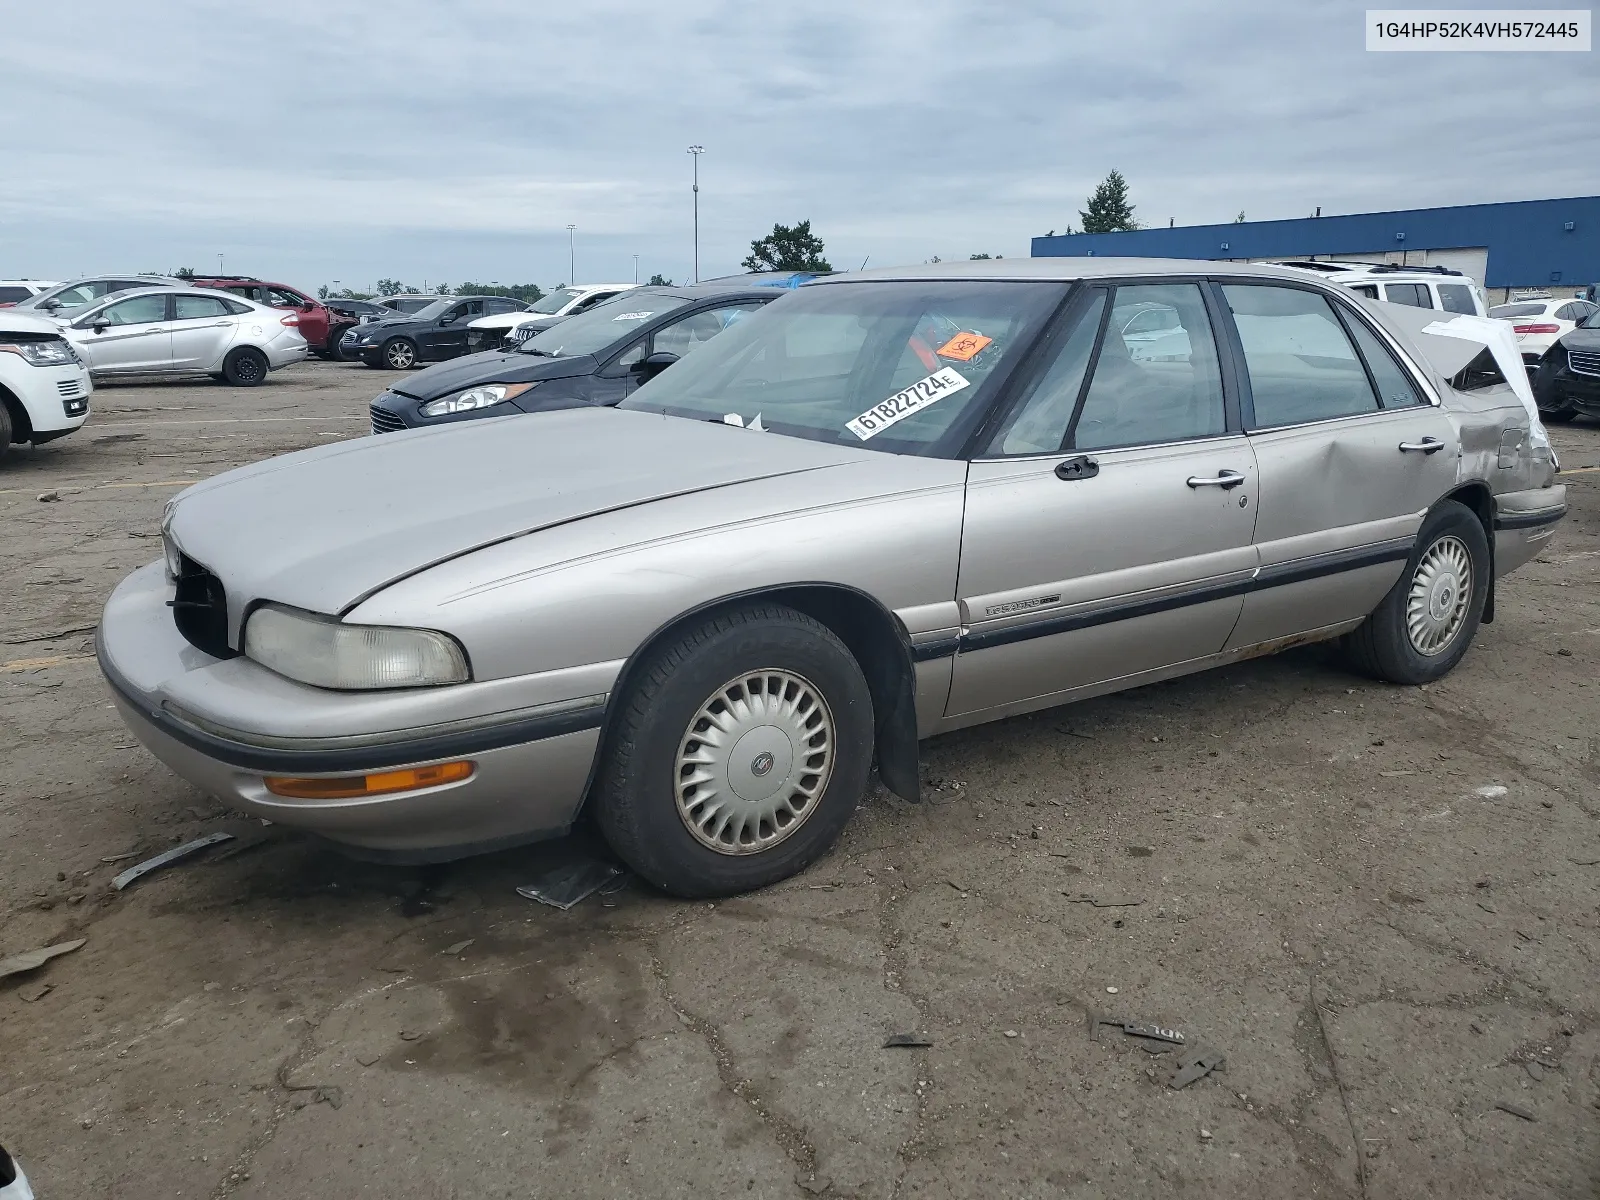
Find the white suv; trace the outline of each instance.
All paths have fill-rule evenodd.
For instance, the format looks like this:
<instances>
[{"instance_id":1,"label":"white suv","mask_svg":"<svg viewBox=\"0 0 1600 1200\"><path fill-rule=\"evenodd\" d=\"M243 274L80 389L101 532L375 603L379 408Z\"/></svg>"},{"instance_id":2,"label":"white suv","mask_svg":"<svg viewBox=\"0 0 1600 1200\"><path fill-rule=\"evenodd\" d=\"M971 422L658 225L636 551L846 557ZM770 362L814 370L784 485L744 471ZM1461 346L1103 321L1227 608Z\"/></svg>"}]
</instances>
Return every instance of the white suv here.
<instances>
[{"instance_id":1,"label":"white suv","mask_svg":"<svg viewBox=\"0 0 1600 1200\"><path fill-rule=\"evenodd\" d=\"M634 283L575 285L559 288L543 296L523 311L482 317L468 324L468 352L493 348L502 342L518 343L568 317L587 310L639 285Z\"/></svg>"},{"instance_id":2,"label":"white suv","mask_svg":"<svg viewBox=\"0 0 1600 1200\"><path fill-rule=\"evenodd\" d=\"M88 369L56 324L43 316L0 308L0 459L14 442L39 444L67 435L82 426L89 414L89 397L93 389Z\"/></svg>"},{"instance_id":3,"label":"white suv","mask_svg":"<svg viewBox=\"0 0 1600 1200\"><path fill-rule=\"evenodd\" d=\"M1484 316L1488 312L1483 296L1473 281L1460 272L1443 267L1410 267L1342 261L1286 260L1273 264L1315 272L1328 281L1340 284L1370 299L1454 313Z\"/></svg>"},{"instance_id":4,"label":"white suv","mask_svg":"<svg viewBox=\"0 0 1600 1200\"><path fill-rule=\"evenodd\" d=\"M21 280L0 280L0 307L8 307L29 300L58 285L56 281L20 279Z\"/></svg>"}]
</instances>

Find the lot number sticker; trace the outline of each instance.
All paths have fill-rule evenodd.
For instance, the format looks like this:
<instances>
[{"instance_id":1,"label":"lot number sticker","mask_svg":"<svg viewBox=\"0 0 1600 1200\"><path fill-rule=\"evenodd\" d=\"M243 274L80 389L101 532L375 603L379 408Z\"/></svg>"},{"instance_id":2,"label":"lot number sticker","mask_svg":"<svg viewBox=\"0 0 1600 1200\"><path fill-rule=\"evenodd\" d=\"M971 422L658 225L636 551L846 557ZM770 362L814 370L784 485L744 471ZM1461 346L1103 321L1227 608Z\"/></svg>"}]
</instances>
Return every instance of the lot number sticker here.
<instances>
[{"instance_id":1,"label":"lot number sticker","mask_svg":"<svg viewBox=\"0 0 1600 1200\"><path fill-rule=\"evenodd\" d=\"M864 441L905 418L968 386L970 381L950 367L945 367L909 386L846 423L846 428Z\"/></svg>"},{"instance_id":2,"label":"lot number sticker","mask_svg":"<svg viewBox=\"0 0 1600 1200\"><path fill-rule=\"evenodd\" d=\"M631 312L619 314L611 319L615 322L622 321L635 321L647 319L654 314L650 311L642 311L638 312Z\"/></svg>"}]
</instances>

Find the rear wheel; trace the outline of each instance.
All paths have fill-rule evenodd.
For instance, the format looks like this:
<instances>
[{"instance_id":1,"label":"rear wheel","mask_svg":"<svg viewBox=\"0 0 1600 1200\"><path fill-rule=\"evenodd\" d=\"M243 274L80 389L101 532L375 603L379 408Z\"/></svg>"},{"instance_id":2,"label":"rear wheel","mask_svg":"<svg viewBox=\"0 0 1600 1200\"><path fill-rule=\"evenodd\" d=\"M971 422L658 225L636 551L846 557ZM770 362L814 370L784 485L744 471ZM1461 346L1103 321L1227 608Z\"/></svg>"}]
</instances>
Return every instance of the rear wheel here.
<instances>
[{"instance_id":1,"label":"rear wheel","mask_svg":"<svg viewBox=\"0 0 1600 1200\"><path fill-rule=\"evenodd\" d=\"M418 357L416 344L407 338L394 338L384 344L379 355L384 365L395 370L408 370L416 365Z\"/></svg>"},{"instance_id":2,"label":"rear wheel","mask_svg":"<svg viewBox=\"0 0 1600 1200\"><path fill-rule=\"evenodd\" d=\"M728 895L771 884L800 871L828 849L845 826L864 792L872 759L874 713L867 683L851 653L827 627L787 607L755 604L714 616L653 652L640 667L608 737L595 794L596 818L610 845L635 871L666 891L685 897Z\"/></svg>"},{"instance_id":3,"label":"rear wheel","mask_svg":"<svg viewBox=\"0 0 1600 1200\"><path fill-rule=\"evenodd\" d=\"M1462 659L1480 622L1491 582L1489 545L1478 516L1459 502L1447 501L1437 506L1424 522L1415 547L1399 580L1365 623L1346 638L1345 648L1352 665L1362 672L1395 683L1422 684L1444 676Z\"/></svg>"},{"instance_id":4,"label":"rear wheel","mask_svg":"<svg viewBox=\"0 0 1600 1200\"><path fill-rule=\"evenodd\" d=\"M252 347L241 347L230 352L224 361L223 378L231 385L249 387L264 383L269 373L270 365L265 355L259 350Z\"/></svg>"},{"instance_id":5,"label":"rear wheel","mask_svg":"<svg viewBox=\"0 0 1600 1200\"><path fill-rule=\"evenodd\" d=\"M9 452L14 434L14 430L11 415L5 402L0 399L0 461L3 461Z\"/></svg>"}]
</instances>

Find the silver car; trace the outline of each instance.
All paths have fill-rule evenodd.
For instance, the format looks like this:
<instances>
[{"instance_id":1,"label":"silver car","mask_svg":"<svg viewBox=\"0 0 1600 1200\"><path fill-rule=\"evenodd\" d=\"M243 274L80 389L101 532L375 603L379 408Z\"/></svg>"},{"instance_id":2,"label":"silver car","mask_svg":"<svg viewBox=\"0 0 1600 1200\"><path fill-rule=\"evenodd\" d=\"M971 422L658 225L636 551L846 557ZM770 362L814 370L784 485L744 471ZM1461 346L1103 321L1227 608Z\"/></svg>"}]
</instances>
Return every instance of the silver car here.
<instances>
[{"instance_id":1,"label":"silver car","mask_svg":"<svg viewBox=\"0 0 1600 1200\"><path fill-rule=\"evenodd\" d=\"M564 832L587 804L619 856L658 886L683 895L721 895L782 880L826 851L861 800L872 767L896 794L917 798L920 738L1307 643L1340 638L1356 670L1417 685L1450 671L1493 610L1495 581L1546 546L1566 503L1533 405L1497 370L1497 350L1475 326L1410 335L1384 309L1299 271L1210 263L1060 259L966 263L823 279L783 296L612 408L587 408L414 431L323 447L226 473L183 492L165 513L165 557L125 579L105 608L98 657L126 722L161 761L235 807L397 860L439 860ZM1156 310L1189 350L1141 359L1122 337L1131 315Z\"/></svg>"},{"instance_id":2,"label":"silver car","mask_svg":"<svg viewBox=\"0 0 1600 1200\"><path fill-rule=\"evenodd\" d=\"M298 331L299 316L211 289L159 287L112 294L58 323L97 381L125 376L208 375L237 386L256 386L265 382L270 372L307 358L307 343Z\"/></svg>"}]
</instances>

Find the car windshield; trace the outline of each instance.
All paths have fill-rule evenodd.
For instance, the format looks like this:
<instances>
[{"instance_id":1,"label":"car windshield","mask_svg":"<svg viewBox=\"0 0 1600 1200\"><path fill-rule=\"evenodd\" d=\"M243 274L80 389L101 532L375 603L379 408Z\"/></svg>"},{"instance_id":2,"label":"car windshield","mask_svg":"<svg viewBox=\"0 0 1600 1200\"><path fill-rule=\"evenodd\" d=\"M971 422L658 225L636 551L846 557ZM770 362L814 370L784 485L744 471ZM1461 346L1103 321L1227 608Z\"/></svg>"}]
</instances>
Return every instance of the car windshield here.
<instances>
[{"instance_id":1,"label":"car windshield","mask_svg":"<svg viewBox=\"0 0 1600 1200\"><path fill-rule=\"evenodd\" d=\"M626 399L620 407L733 424L813 440L915 455L938 455L971 431L995 390L998 366L1022 352L1068 287L1060 283L938 281L806 285L739 323Z\"/></svg>"},{"instance_id":2,"label":"car windshield","mask_svg":"<svg viewBox=\"0 0 1600 1200\"><path fill-rule=\"evenodd\" d=\"M544 315L554 314L582 294L579 290L571 288L560 288L542 297L532 305L529 311Z\"/></svg>"},{"instance_id":3,"label":"car windshield","mask_svg":"<svg viewBox=\"0 0 1600 1200\"><path fill-rule=\"evenodd\" d=\"M1511 319L1539 315L1543 315L1545 308L1545 303L1520 303L1493 307L1489 310L1488 315L1493 318L1504 319Z\"/></svg>"},{"instance_id":4,"label":"car windshield","mask_svg":"<svg viewBox=\"0 0 1600 1200\"><path fill-rule=\"evenodd\" d=\"M450 299L437 299L419 308L413 308L409 310L409 314L419 320L435 320L450 308L455 302Z\"/></svg>"},{"instance_id":5,"label":"car windshield","mask_svg":"<svg viewBox=\"0 0 1600 1200\"><path fill-rule=\"evenodd\" d=\"M63 316L91 305L110 293L109 285L102 281L91 281L56 288L42 293L20 306L50 311L53 315Z\"/></svg>"},{"instance_id":6,"label":"car windshield","mask_svg":"<svg viewBox=\"0 0 1600 1200\"><path fill-rule=\"evenodd\" d=\"M644 324L690 303L682 298L661 294L641 295L633 294L613 299L552 326L528 339L519 349L520 353L552 357L569 357L602 353L608 346L625 341Z\"/></svg>"},{"instance_id":7,"label":"car windshield","mask_svg":"<svg viewBox=\"0 0 1600 1200\"><path fill-rule=\"evenodd\" d=\"M386 301L384 306L398 313L408 315L415 314L440 302L438 298L418 297L410 297L402 299L393 299Z\"/></svg>"},{"instance_id":8,"label":"car windshield","mask_svg":"<svg viewBox=\"0 0 1600 1200\"><path fill-rule=\"evenodd\" d=\"M1600 310L1596 310L1578 323L1578 327L1586 329L1600 329Z\"/></svg>"}]
</instances>

